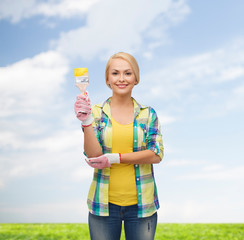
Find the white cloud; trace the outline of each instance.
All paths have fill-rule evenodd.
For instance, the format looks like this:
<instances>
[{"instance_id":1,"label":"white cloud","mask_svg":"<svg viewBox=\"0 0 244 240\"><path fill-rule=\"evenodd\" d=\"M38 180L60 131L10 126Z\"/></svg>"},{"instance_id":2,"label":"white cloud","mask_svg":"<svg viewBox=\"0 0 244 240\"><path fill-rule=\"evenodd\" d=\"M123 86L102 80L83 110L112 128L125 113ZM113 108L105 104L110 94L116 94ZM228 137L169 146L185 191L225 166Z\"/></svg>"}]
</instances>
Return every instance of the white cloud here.
<instances>
[{"instance_id":1,"label":"white cloud","mask_svg":"<svg viewBox=\"0 0 244 240\"><path fill-rule=\"evenodd\" d=\"M55 168L55 171L60 171L64 169L69 170L70 174L70 179L76 181L89 177L87 173L87 169L90 168L85 162L82 152L83 152L83 135L80 130L61 130L51 134L48 136L39 136L39 139L26 139L23 133L19 133L18 138L14 137L4 138L8 134L4 134L1 140L0 144L2 151L6 149L10 149L12 153L10 155L6 154L3 155L0 160L1 164L0 171L0 185L3 187L8 180L14 178L35 176L46 173L51 173ZM81 170L76 168L81 167Z\"/></svg>"},{"instance_id":2,"label":"white cloud","mask_svg":"<svg viewBox=\"0 0 244 240\"><path fill-rule=\"evenodd\" d=\"M70 200L63 202L59 201L47 203L42 203L30 204L19 207L10 207L0 208L0 214L1 212L2 220L0 217L0 221L6 223L18 222L19 223L49 223L51 222L56 223L87 223L88 210L87 205L85 199L73 199L75 200Z\"/></svg>"},{"instance_id":3,"label":"white cloud","mask_svg":"<svg viewBox=\"0 0 244 240\"><path fill-rule=\"evenodd\" d=\"M0 1L0 19L10 19L12 23L13 22L17 22L24 18L26 14L29 15L31 15L27 13L31 12L32 9L35 9L35 0L15 0L11 1L11 3L7 0L4 0Z\"/></svg>"},{"instance_id":4,"label":"white cloud","mask_svg":"<svg viewBox=\"0 0 244 240\"><path fill-rule=\"evenodd\" d=\"M38 15L46 17L54 17L67 18L80 17L84 15L95 3L100 0L60 0L56 1L52 0L45 1L31 0L12 0L11 2L7 0L0 0L0 19L10 19L11 23L16 23L24 19L30 18Z\"/></svg>"},{"instance_id":5,"label":"white cloud","mask_svg":"<svg viewBox=\"0 0 244 240\"><path fill-rule=\"evenodd\" d=\"M61 0L57 2L51 1L49 1L45 3L41 3L37 5L36 15L37 14L41 14L48 17L53 16L58 16L64 18L78 17L80 16L89 10L95 3L99 1L100 0Z\"/></svg>"},{"instance_id":6,"label":"white cloud","mask_svg":"<svg viewBox=\"0 0 244 240\"><path fill-rule=\"evenodd\" d=\"M220 164L212 164L214 165L207 166L203 168L203 171L205 171L209 172L214 171L223 170L224 166Z\"/></svg>"},{"instance_id":7,"label":"white cloud","mask_svg":"<svg viewBox=\"0 0 244 240\"><path fill-rule=\"evenodd\" d=\"M244 109L244 86L243 84L237 87L236 87L230 91L230 95L231 97L228 102L226 106L226 109L229 110L233 110Z\"/></svg>"},{"instance_id":8,"label":"white cloud","mask_svg":"<svg viewBox=\"0 0 244 240\"><path fill-rule=\"evenodd\" d=\"M178 176L177 179L184 180L211 180L221 181L226 180L244 180L244 166L232 167L226 167L218 165L218 167L215 165L211 166L210 164L210 166L203 168L202 171L195 172L191 174L192 173L185 175Z\"/></svg>"},{"instance_id":9,"label":"white cloud","mask_svg":"<svg viewBox=\"0 0 244 240\"><path fill-rule=\"evenodd\" d=\"M31 179L32 177L47 176L58 176L66 180L72 184L72 182L77 182L81 183L86 179L92 179L93 170L84 160L81 147L76 147L78 148L67 151L61 151L61 150L57 153L34 151L30 152L26 152L21 154L14 153L9 156L3 156L0 161L1 165L0 170L0 189L3 189L8 186L9 181L21 179Z\"/></svg>"},{"instance_id":10,"label":"white cloud","mask_svg":"<svg viewBox=\"0 0 244 240\"><path fill-rule=\"evenodd\" d=\"M0 105L1 111L0 116L12 116L21 113L36 113L41 111L44 106L49 106L51 101L58 97L58 94L61 92L62 86L65 80L65 76L69 69L68 62L63 56L56 52L52 51L38 54L32 58L24 59L6 67L0 68L0 96L1 94Z\"/></svg>"},{"instance_id":11,"label":"white cloud","mask_svg":"<svg viewBox=\"0 0 244 240\"><path fill-rule=\"evenodd\" d=\"M16 146L17 141L16 136L13 132L7 131L3 132L5 131L1 131L0 140L0 145L2 149L11 147L12 146Z\"/></svg>"},{"instance_id":12,"label":"white cloud","mask_svg":"<svg viewBox=\"0 0 244 240\"><path fill-rule=\"evenodd\" d=\"M210 52L190 57L186 57L181 59L177 59L173 61L168 65L164 66L159 69L155 69L144 76L144 81L148 83L144 85L147 89L150 83L150 92L148 93L158 98L167 99L179 98L184 92L201 87L204 89L207 86L212 86L236 80L244 76L244 45L239 43L234 42L228 47Z\"/></svg>"},{"instance_id":13,"label":"white cloud","mask_svg":"<svg viewBox=\"0 0 244 240\"><path fill-rule=\"evenodd\" d=\"M60 152L60 150L65 152L65 151L76 148L79 149L83 144L83 134L81 134L81 130L77 129L78 130L61 130L55 133L55 135L51 135L39 140L34 141L30 143L27 147L27 149L29 149L33 150L38 149L49 152ZM24 148L24 146L21 147Z\"/></svg>"},{"instance_id":14,"label":"white cloud","mask_svg":"<svg viewBox=\"0 0 244 240\"><path fill-rule=\"evenodd\" d=\"M32 58L27 58L6 67L0 69L0 109L1 122L0 131L1 131L0 138L1 157L0 176L1 187L4 188L9 179L31 176L41 174L48 172L57 165L61 168L65 166L67 159L66 152L76 149L81 151L81 146L82 142L80 132L68 129L64 130L56 130L53 121L58 117L58 123L62 126L62 114L57 111L63 103L63 99L60 96L62 92L65 80L65 76L69 69L68 61L59 53L52 51L48 51L37 55ZM50 121L52 117L56 118ZM58 151L60 155L56 155Z\"/></svg>"},{"instance_id":15,"label":"white cloud","mask_svg":"<svg viewBox=\"0 0 244 240\"><path fill-rule=\"evenodd\" d=\"M189 166L194 166L201 165L207 162L203 161L195 160L181 159L175 160L177 159L173 159L165 163L165 167L174 167Z\"/></svg>"},{"instance_id":16,"label":"white cloud","mask_svg":"<svg viewBox=\"0 0 244 240\"><path fill-rule=\"evenodd\" d=\"M177 119L174 117L167 114L162 113L161 111L157 111L158 119L159 117L162 126L164 126L171 123L175 122Z\"/></svg>"},{"instance_id":17,"label":"white cloud","mask_svg":"<svg viewBox=\"0 0 244 240\"><path fill-rule=\"evenodd\" d=\"M243 222L243 207L240 203L233 206L229 201L228 197L226 195L225 198L222 198L217 201L211 200L211 203L206 199L199 200L195 200L188 198L182 199L176 203L174 200L170 201L161 201L161 207L158 212L158 221L165 223L207 223L238 223ZM241 214L236 214L235 212L239 212Z\"/></svg>"},{"instance_id":18,"label":"white cloud","mask_svg":"<svg viewBox=\"0 0 244 240\"><path fill-rule=\"evenodd\" d=\"M99 1L88 13L87 18L87 25L83 27L62 34L60 39L51 43L61 52L71 56L78 56L86 60L96 57L104 58L116 51L128 51L132 53L143 50L143 52L148 52L145 56L150 57L150 49L147 49L147 45L151 45L158 46L164 42L165 33L168 27L183 19L189 13L189 9L184 0L182 1L174 2L170 0L164 1L153 1L145 0L141 1L137 0L133 1L125 0L116 1L110 0ZM144 38L148 38L150 40L150 44L145 45ZM177 20L172 16L178 16Z\"/></svg>"},{"instance_id":19,"label":"white cloud","mask_svg":"<svg viewBox=\"0 0 244 240\"><path fill-rule=\"evenodd\" d=\"M84 158L82 158L82 160L80 168L74 170L71 174L71 180L75 182L81 182L85 180L85 179L89 179L91 180L93 175L94 169L90 167L87 166L86 164L87 164L84 160Z\"/></svg>"},{"instance_id":20,"label":"white cloud","mask_svg":"<svg viewBox=\"0 0 244 240\"><path fill-rule=\"evenodd\" d=\"M4 186L4 182L3 184L2 179L0 179L0 188L1 190Z\"/></svg>"},{"instance_id":21,"label":"white cloud","mask_svg":"<svg viewBox=\"0 0 244 240\"><path fill-rule=\"evenodd\" d=\"M179 176L178 172L176 178L178 180L208 180L212 181L212 180L216 181L229 180L244 180L244 166L227 166L223 164L214 163L209 163L209 161L207 160L197 160L185 159L181 158L183 159L168 159L164 162L164 166L162 166L170 171L170 168L178 168L182 169L182 172ZM187 170L187 173L183 172Z\"/></svg>"},{"instance_id":22,"label":"white cloud","mask_svg":"<svg viewBox=\"0 0 244 240\"><path fill-rule=\"evenodd\" d=\"M231 111L243 111L244 94L243 87L241 80L244 76L244 43L239 39L233 41L227 46L222 46L221 48L208 52L188 57L180 58L169 61L167 65L163 64L160 68L155 68L143 75L143 85L139 86L137 94L147 98L151 103L164 104L164 111L169 113L169 115L173 115L175 119L182 119L181 113L194 109L194 117L209 118L225 115Z\"/></svg>"}]
</instances>

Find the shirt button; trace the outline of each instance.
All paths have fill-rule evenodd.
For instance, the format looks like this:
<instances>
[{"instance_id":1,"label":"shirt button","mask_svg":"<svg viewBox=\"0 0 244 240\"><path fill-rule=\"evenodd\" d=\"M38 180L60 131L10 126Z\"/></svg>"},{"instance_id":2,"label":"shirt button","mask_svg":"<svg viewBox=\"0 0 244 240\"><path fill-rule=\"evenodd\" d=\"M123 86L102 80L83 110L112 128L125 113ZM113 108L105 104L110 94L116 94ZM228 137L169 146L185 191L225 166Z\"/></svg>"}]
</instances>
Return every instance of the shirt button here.
<instances>
[{"instance_id":1,"label":"shirt button","mask_svg":"<svg viewBox=\"0 0 244 240\"><path fill-rule=\"evenodd\" d=\"M137 181L139 181L139 178L137 178Z\"/></svg>"},{"instance_id":2,"label":"shirt button","mask_svg":"<svg viewBox=\"0 0 244 240\"><path fill-rule=\"evenodd\" d=\"M141 195L141 193L138 194Z\"/></svg>"},{"instance_id":3,"label":"shirt button","mask_svg":"<svg viewBox=\"0 0 244 240\"><path fill-rule=\"evenodd\" d=\"M138 164L135 164L135 167L138 167Z\"/></svg>"},{"instance_id":4,"label":"shirt button","mask_svg":"<svg viewBox=\"0 0 244 240\"><path fill-rule=\"evenodd\" d=\"M137 142L137 140L134 140L134 142Z\"/></svg>"}]
</instances>

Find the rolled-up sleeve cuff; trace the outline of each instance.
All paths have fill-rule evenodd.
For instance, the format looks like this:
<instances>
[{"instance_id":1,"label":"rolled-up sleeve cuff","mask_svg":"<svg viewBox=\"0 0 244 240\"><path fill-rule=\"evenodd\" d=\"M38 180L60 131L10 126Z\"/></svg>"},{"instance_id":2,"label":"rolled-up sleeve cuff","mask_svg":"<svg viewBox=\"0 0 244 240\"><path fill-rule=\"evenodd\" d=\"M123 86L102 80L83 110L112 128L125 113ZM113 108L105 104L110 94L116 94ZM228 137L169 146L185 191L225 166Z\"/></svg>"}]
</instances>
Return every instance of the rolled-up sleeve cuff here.
<instances>
[{"instance_id":1,"label":"rolled-up sleeve cuff","mask_svg":"<svg viewBox=\"0 0 244 240\"><path fill-rule=\"evenodd\" d=\"M160 160L162 160L164 155L164 150L162 145L161 147L159 146L155 145L148 148L148 150L150 150L154 152L154 153L160 157Z\"/></svg>"}]
</instances>

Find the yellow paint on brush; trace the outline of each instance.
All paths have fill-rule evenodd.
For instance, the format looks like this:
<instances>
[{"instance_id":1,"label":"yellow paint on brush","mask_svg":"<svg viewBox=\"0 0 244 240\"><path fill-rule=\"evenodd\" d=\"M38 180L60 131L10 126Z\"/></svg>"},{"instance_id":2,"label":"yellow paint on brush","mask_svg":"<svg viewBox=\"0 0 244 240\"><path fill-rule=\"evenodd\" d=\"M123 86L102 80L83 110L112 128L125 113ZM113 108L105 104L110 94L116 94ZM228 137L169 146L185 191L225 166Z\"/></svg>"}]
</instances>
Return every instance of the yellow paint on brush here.
<instances>
[{"instance_id":1,"label":"yellow paint on brush","mask_svg":"<svg viewBox=\"0 0 244 240\"><path fill-rule=\"evenodd\" d=\"M80 76L87 75L86 73L88 73L88 69L86 68L75 68L74 71L74 76L76 77Z\"/></svg>"}]
</instances>

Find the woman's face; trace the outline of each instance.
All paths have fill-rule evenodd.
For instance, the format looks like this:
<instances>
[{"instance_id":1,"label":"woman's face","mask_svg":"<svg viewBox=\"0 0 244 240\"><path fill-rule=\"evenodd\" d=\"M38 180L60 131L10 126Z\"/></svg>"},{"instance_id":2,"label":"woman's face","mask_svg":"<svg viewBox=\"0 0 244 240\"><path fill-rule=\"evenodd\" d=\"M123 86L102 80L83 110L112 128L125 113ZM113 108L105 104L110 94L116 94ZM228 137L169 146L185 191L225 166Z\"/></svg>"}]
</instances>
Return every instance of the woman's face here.
<instances>
[{"instance_id":1,"label":"woman's face","mask_svg":"<svg viewBox=\"0 0 244 240\"><path fill-rule=\"evenodd\" d=\"M108 76L107 84L110 85L114 95L115 94L124 95L131 94L133 88L136 83L136 78L131 66L131 65L126 61L122 59L118 58L116 59L112 59L109 69Z\"/></svg>"}]
</instances>

